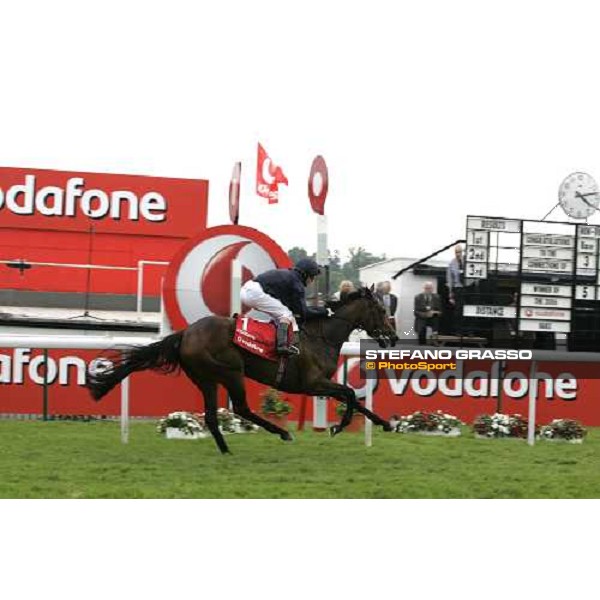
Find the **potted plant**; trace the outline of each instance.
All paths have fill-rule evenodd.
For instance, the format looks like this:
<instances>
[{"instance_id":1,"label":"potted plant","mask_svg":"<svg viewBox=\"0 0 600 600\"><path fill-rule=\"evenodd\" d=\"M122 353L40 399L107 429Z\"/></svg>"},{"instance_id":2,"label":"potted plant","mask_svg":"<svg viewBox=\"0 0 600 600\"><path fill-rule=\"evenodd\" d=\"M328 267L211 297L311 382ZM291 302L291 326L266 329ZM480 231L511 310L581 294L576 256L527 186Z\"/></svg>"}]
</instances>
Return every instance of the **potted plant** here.
<instances>
[{"instance_id":1,"label":"potted plant","mask_svg":"<svg viewBox=\"0 0 600 600\"><path fill-rule=\"evenodd\" d=\"M354 410L351 422L347 426L344 430L346 432L361 432L364 428L364 416ZM341 419L346 410L346 405L342 403L338 403L335 408L336 415Z\"/></svg>"},{"instance_id":2,"label":"potted plant","mask_svg":"<svg viewBox=\"0 0 600 600\"><path fill-rule=\"evenodd\" d=\"M473 423L473 427L476 437L485 438L527 438L528 432L528 422L519 414L508 415L499 413L492 415L482 415L476 418Z\"/></svg>"},{"instance_id":3,"label":"potted plant","mask_svg":"<svg viewBox=\"0 0 600 600\"><path fill-rule=\"evenodd\" d=\"M199 439L207 436L206 428L202 420L197 416L187 412L182 411L178 411L169 414L168 416L160 420L157 428L158 432L165 435L167 439Z\"/></svg>"},{"instance_id":4,"label":"potted plant","mask_svg":"<svg viewBox=\"0 0 600 600\"><path fill-rule=\"evenodd\" d=\"M582 443L587 431L582 427L580 423L574 420L566 419L554 419L549 425L541 426L539 434L540 438L547 441L563 441L571 443Z\"/></svg>"},{"instance_id":5,"label":"potted plant","mask_svg":"<svg viewBox=\"0 0 600 600\"><path fill-rule=\"evenodd\" d=\"M237 415L225 408L219 408L217 412L217 417L220 431L223 433L235 433L256 432L259 428L258 426L248 421L237 416Z\"/></svg>"},{"instance_id":6,"label":"potted plant","mask_svg":"<svg viewBox=\"0 0 600 600\"><path fill-rule=\"evenodd\" d=\"M261 394L261 412L270 421L284 429L287 427L288 415L292 410L291 404L284 400L282 395L279 391L272 388L268 388L263 392Z\"/></svg>"},{"instance_id":7,"label":"potted plant","mask_svg":"<svg viewBox=\"0 0 600 600\"><path fill-rule=\"evenodd\" d=\"M395 414L390 421L396 432L401 433L419 433L425 435L456 437L461 435L460 427L463 423L456 417L439 411L432 412L417 411L409 415L397 417Z\"/></svg>"}]
</instances>

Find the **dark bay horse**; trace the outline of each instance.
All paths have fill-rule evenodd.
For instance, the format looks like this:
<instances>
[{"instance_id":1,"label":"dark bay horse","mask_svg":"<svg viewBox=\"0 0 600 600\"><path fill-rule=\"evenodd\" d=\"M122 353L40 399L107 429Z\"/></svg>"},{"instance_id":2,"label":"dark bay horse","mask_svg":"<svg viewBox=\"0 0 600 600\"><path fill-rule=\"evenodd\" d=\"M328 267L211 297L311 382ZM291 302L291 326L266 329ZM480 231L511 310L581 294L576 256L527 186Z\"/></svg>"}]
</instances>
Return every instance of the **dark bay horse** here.
<instances>
[{"instance_id":1,"label":"dark bay horse","mask_svg":"<svg viewBox=\"0 0 600 600\"><path fill-rule=\"evenodd\" d=\"M367 409L357 401L354 391L351 387L330 380L336 370L342 345L354 329L363 329L383 345L396 342L397 337L387 320L384 308L375 299L372 288L362 288L347 296L343 301L329 304L334 312L332 316L307 321L300 330L300 354L289 358L284 376L276 386L278 363L261 358L233 344L235 319L214 316L202 318L187 328L149 345L125 349L111 367L88 374L87 385L94 399L98 400L132 372L150 369L167 373L182 369L201 391L204 397L206 424L221 452L228 453L228 447L218 427L217 418L217 385L221 384L227 389L234 411L238 416L256 424L288 441L293 439L290 433L252 412L247 403L244 381L246 377L286 392L332 397L346 404L346 410L339 424L331 428L331 435L339 434L350 422L354 409L388 431L392 430L388 422Z\"/></svg>"}]
</instances>

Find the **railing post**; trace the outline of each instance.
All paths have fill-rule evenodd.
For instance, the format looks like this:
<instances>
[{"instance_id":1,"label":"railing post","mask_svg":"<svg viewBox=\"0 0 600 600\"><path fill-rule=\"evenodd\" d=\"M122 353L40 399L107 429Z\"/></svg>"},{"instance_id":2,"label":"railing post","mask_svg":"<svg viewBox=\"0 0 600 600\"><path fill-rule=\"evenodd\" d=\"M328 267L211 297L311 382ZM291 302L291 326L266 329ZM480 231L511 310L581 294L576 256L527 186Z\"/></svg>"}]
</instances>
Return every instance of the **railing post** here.
<instances>
[{"instance_id":1,"label":"railing post","mask_svg":"<svg viewBox=\"0 0 600 600\"><path fill-rule=\"evenodd\" d=\"M43 349L44 363L44 369L43 392L43 421L48 421L48 357L48 349Z\"/></svg>"}]
</instances>

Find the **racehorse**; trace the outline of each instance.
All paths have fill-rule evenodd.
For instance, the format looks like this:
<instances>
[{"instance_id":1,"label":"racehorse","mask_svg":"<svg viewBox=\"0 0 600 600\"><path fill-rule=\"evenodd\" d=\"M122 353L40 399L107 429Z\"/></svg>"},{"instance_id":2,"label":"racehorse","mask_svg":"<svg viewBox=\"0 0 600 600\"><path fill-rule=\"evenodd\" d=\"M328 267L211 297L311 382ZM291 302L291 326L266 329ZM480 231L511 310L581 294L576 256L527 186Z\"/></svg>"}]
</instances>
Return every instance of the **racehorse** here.
<instances>
[{"instance_id":1,"label":"racehorse","mask_svg":"<svg viewBox=\"0 0 600 600\"><path fill-rule=\"evenodd\" d=\"M266 360L233 344L235 319L216 316L204 317L182 330L149 345L124 349L120 357L107 368L88 373L86 384L95 400L99 400L130 373L150 369L168 374L181 368L203 394L205 405L205 421L220 451L224 453L230 452L217 423L217 384L223 385L228 392L235 414L279 436L286 442L293 439L290 433L251 411L246 400L244 376L285 392L332 397L346 404L346 409L339 424L330 429L331 436L340 433L350 422L355 409L386 430L391 431L390 423L359 404L351 387L330 381L336 370L342 345L354 329L363 329L383 347L388 343L395 344L398 338L387 320L385 310L373 296L373 288L364 287L349 294L341 301L327 304L334 311L331 316L306 321L301 328L299 341L300 353L289 357L283 376L278 376L278 362Z\"/></svg>"}]
</instances>

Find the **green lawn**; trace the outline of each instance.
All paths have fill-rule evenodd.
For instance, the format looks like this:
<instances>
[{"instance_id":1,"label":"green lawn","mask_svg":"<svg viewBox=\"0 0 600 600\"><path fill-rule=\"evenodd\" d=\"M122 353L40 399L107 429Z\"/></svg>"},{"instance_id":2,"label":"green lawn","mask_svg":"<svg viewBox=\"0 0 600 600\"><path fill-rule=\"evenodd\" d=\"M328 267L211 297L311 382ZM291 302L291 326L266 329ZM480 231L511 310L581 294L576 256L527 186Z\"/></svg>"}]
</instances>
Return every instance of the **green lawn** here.
<instances>
[{"instance_id":1,"label":"green lawn","mask_svg":"<svg viewBox=\"0 0 600 600\"><path fill-rule=\"evenodd\" d=\"M372 449L364 447L362 434L345 433L331 440L326 434L300 433L294 443L285 443L265 432L227 436L233 455L220 456L211 439L195 441L165 440L156 433L154 423L132 422L129 446L120 444L119 424L111 422L92 423L15 421L0 421L0 498L600 498L600 429L590 431L583 445L540 442L532 449L521 440L477 440L465 427L462 437L453 439L376 432Z\"/></svg>"}]
</instances>

